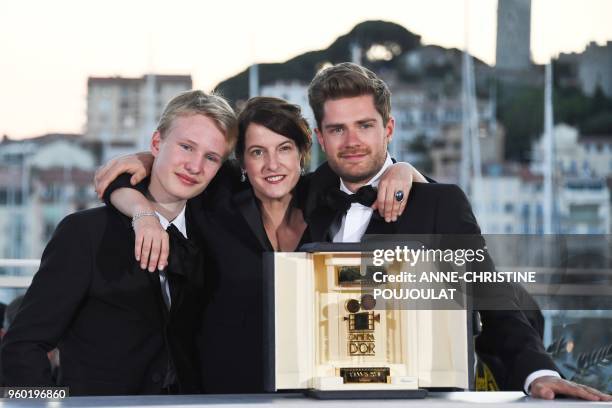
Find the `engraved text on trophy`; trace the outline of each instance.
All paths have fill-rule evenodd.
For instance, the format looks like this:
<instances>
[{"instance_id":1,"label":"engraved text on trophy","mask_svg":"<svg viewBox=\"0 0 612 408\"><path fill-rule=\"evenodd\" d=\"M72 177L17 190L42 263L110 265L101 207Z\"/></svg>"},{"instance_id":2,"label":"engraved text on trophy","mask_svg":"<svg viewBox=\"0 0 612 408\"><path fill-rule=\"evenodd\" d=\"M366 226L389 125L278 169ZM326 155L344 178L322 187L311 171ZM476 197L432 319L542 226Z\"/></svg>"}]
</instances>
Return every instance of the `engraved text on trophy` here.
<instances>
[{"instance_id":1,"label":"engraved text on trophy","mask_svg":"<svg viewBox=\"0 0 612 408\"><path fill-rule=\"evenodd\" d=\"M375 307L375 299L370 294L366 294L361 297L361 301L354 299L348 300L345 305L348 315L343 319L348 322L348 351L350 356L375 356L375 326L376 322L380 322L380 315L370 310Z\"/></svg>"}]
</instances>

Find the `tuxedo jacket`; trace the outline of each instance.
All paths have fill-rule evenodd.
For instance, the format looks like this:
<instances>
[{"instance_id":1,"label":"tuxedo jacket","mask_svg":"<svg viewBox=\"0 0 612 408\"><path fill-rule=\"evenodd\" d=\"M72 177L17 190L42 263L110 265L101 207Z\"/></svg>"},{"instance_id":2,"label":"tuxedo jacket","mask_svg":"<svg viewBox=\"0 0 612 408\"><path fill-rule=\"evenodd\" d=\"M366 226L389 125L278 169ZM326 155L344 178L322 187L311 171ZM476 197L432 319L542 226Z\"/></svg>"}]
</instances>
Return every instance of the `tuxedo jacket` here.
<instances>
[{"instance_id":1,"label":"tuxedo jacket","mask_svg":"<svg viewBox=\"0 0 612 408\"><path fill-rule=\"evenodd\" d=\"M208 300L205 310L202 331L205 335L199 343L202 364L203 390L207 393L264 393L264 350L266 346L264 338L263 253L274 251L266 235L258 202L247 182L233 187L208 191L214 198L205 198L199 203L195 199L191 206L202 204L202 221L200 225L203 235L207 263L206 274L206 296ZM223 174L217 179L218 183L225 178ZM304 233L303 241L307 240L308 232Z\"/></svg>"},{"instance_id":2,"label":"tuxedo jacket","mask_svg":"<svg viewBox=\"0 0 612 408\"><path fill-rule=\"evenodd\" d=\"M16 319L2 342L1 359L5 386L53 386L46 352L57 346L60 351L60 385L70 387L70 395L107 395L156 394L161 393L169 364L174 364L179 393L194 393L200 391L200 376L195 339L202 308L203 277L201 268L192 268L183 274L167 271L171 289L172 306L169 312L162 298L159 274L141 270L134 258L134 236L129 219L107 206L74 213L66 217L58 226L42 256L40 268L26 294ZM186 223L189 237L197 240L197 232L192 226L191 214L186 211Z\"/></svg>"},{"instance_id":3,"label":"tuxedo jacket","mask_svg":"<svg viewBox=\"0 0 612 408\"><path fill-rule=\"evenodd\" d=\"M194 225L200 233L202 248L206 261L204 277L205 281L203 295L206 301L197 345L201 370L202 392L215 394L230 393L264 393L264 345L263 253L273 251L265 231L258 202L249 183L240 183L240 168L230 163L225 163L205 191L187 202L188 213L193 215ZM108 205L111 192L122 187L132 187L144 192L145 182L133 187L130 183L130 175L122 175L110 185L104 195ZM302 177L295 191L294 205L302 208L309 179ZM308 229L303 235L301 244L309 241Z\"/></svg>"},{"instance_id":4,"label":"tuxedo jacket","mask_svg":"<svg viewBox=\"0 0 612 408\"><path fill-rule=\"evenodd\" d=\"M202 194L189 200L187 204L187 211L194 216L195 224L202 237L202 247L206 261L204 277L205 281L203 296L206 300L197 347L199 352L203 392L216 394L231 393L264 393L264 315L262 253L273 250L265 232L258 203L249 184L239 182L240 174L239 169L227 162L219 171L216 177ZM110 194L117 188L130 187L129 176L123 175L110 185L105 194L107 205ZM144 184L133 187L143 192Z\"/></svg>"},{"instance_id":5,"label":"tuxedo jacket","mask_svg":"<svg viewBox=\"0 0 612 408\"><path fill-rule=\"evenodd\" d=\"M500 379L502 389L521 390L528 375L537 370L543 369L558 370L544 348L541 339L541 335L529 320L525 313L519 310L479 310L482 323L482 332L477 336L475 345L477 353L486 359L493 358L501 362L502 372L494 372L496 379ZM381 218L373 214L365 234L469 234L484 242L467 197L457 185L430 183L413 183L407 199L405 210L396 222L387 223ZM340 181L326 162L314 174L311 180L305 213L306 219L309 225L311 237L314 242L331 241L331 226L340 220L343 214L325 205L322 197L329 188L338 188ZM503 294L515 305L519 304L518 296L523 294L520 288L508 287Z\"/></svg>"}]
</instances>

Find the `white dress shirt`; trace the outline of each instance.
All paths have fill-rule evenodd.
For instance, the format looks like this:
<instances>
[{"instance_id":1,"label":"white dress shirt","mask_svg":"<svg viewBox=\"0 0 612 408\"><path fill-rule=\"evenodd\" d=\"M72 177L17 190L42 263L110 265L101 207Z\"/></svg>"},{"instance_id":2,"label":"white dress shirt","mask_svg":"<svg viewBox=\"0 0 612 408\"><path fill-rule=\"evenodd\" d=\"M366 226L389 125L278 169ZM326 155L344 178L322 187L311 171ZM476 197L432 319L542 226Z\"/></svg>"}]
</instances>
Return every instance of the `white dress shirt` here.
<instances>
[{"instance_id":1,"label":"white dress shirt","mask_svg":"<svg viewBox=\"0 0 612 408\"><path fill-rule=\"evenodd\" d=\"M352 203L349 209L342 219L340 225L332 226L332 230L333 242L360 242L363 236L366 231L372 215L373 211L371 207L367 207L359 203ZM388 153L386 159L380 171L371 179L366 184L377 188L381 176L393 163ZM340 190L348 194L355 194L349 190L341 178L340 183Z\"/></svg>"},{"instance_id":2,"label":"white dress shirt","mask_svg":"<svg viewBox=\"0 0 612 408\"><path fill-rule=\"evenodd\" d=\"M163 215L156 211L159 221L161 225L165 230L172 224L178 229L185 238L187 238L186 226L185 213L185 205L180 213L171 222L166 219ZM169 310L171 306L171 298L169 285L165 271L164 269L163 271L159 271L159 275L161 287L164 293L163 297Z\"/></svg>"},{"instance_id":3,"label":"white dress shirt","mask_svg":"<svg viewBox=\"0 0 612 408\"><path fill-rule=\"evenodd\" d=\"M342 219L340 225L332 226L332 230L333 242L341 243L346 242L360 242L368 227L373 211L371 207L367 207L359 203L352 203L349 209ZM525 393L530 394L529 388L532 382L536 379L543 376L555 376L561 378L558 372L550 370L537 370L529 375L526 379L524 385L524 389ZM393 163L388 153L386 159L381 169L366 185L371 185L376 188L382 175ZM348 194L355 194L349 190L341 179L340 182L340 190Z\"/></svg>"}]
</instances>

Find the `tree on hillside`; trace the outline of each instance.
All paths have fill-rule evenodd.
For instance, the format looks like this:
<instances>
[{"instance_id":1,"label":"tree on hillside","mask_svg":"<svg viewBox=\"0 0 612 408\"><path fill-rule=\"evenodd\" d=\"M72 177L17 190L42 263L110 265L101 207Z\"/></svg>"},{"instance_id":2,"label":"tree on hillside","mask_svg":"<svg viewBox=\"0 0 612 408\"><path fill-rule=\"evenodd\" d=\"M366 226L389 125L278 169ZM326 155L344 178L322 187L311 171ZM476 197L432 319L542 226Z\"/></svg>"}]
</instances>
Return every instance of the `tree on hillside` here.
<instances>
[{"instance_id":1,"label":"tree on hillside","mask_svg":"<svg viewBox=\"0 0 612 408\"><path fill-rule=\"evenodd\" d=\"M506 129L506 159L524 162L529 161L532 142L541 136L543 129L543 110L544 106L543 87L530 86L517 83L498 83L498 104L497 117ZM565 123L578 128L582 135L612 135L612 101L598 88L592 97L583 94L580 89L573 87L555 88L553 92L553 123Z\"/></svg>"},{"instance_id":2,"label":"tree on hillside","mask_svg":"<svg viewBox=\"0 0 612 408\"><path fill-rule=\"evenodd\" d=\"M330 63L334 64L351 60L351 45L355 43L359 45L363 52L362 63L375 70L385 66L393 66L397 57L406 51L420 46L420 36L414 34L397 24L383 21L367 21L357 25L348 33L338 38L326 49L304 53L283 63L265 63L259 64L259 70L260 86L277 81L299 81L309 83L316 73L324 64ZM216 90L234 103L248 98L248 68L242 72L218 84ZM387 55L391 58L373 58L378 55ZM372 53L373 46L377 52Z\"/></svg>"}]
</instances>

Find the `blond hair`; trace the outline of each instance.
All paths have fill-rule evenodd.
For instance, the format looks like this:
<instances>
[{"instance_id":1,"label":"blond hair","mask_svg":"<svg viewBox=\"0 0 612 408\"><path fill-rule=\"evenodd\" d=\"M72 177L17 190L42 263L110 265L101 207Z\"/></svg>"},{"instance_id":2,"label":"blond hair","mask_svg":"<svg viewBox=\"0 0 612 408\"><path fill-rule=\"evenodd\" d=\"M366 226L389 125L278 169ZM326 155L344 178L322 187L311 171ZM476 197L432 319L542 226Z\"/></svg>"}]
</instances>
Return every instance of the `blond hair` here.
<instances>
[{"instance_id":1,"label":"blond hair","mask_svg":"<svg viewBox=\"0 0 612 408\"><path fill-rule=\"evenodd\" d=\"M233 150L237 137L237 119L235 113L227 101L220 95L213 93L208 94L200 90L189 90L181 93L172 98L165 107L160 117L157 128L162 138L172 125L173 120L180 116L186 116L200 114L208 117L214 121L219 129L224 134L229 147L229 151Z\"/></svg>"}]
</instances>

